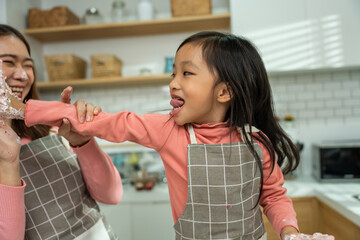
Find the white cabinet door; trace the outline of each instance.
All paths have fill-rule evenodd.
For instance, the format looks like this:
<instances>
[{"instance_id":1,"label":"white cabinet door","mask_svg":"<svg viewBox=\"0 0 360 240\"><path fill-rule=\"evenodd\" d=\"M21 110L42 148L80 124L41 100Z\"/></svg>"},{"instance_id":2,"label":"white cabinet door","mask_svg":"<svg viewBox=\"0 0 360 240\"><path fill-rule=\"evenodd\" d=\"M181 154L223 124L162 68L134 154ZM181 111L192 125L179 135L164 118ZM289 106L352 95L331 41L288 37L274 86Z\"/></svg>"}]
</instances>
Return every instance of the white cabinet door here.
<instances>
[{"instance_id":1,"label":"white cabinet door","mask_svg":"<svg viewBox=\"0 0 360 240\"><path fill-rule=\"evenodd\" d=\"M316 57L316 62L319 66L326 67L335 67L360 65L360 60L359 55L360 49L359 45L360 41L360 0L306 0L306 11L307 17L311 23L311 39L313 55Z\"/></svg>"},{"instance_id":2,"label":"white cabinet door","mask_svg":"<svg viewBox=\"0 0 360 240\"><path fill-rule=\"evenodd\" d=\"M360 40L360 4L358 0L272 0L230 0L231 18L231 30L234 34L244 36L253 42L258 48L268 70L276 71L283 70L318 68L360 65L360 59L358 55L360 48L358 44Z\"/></svg>"},{"instance_id":3,"label":"white cabinet door","mask_svg":"<svg viewBox=\"0 0 360 240\"><path fill-rule=\"evenodd\" d=\"M170 202L164 201L157 201L155 202L124 202L117 205L109 205L99 204L101 211L105 216L107 221L111 226L114 232L116 233L120 240L168 240L175 239L173 227L173 220L171 211Z\"/></svg>"},{"instance_id":4,"label":"white cabinet door","mask_svg":"<svg viewBox=\"0 0 360 240\"><path fill-rule=\"evenodd\" d=\"M173 221L170 204L169 202L155 202L147 204L133 204L132 213L133 211L133 233L134 237L133 240L168 240L175 239L175 236L173 228Z\"/></svg>"},{"instance_id":5,"label":"white cabinet door","mask_svg":"<svg viewBox=\"0 0 360 240\"><path fill-rule=\"evenodd\" d=\"M132 230L132 221L131 204L127 203L121 203L117 205L109 205L99 204L101 211L105 216L107 221L111 226L112 229L116 234L120 240L131 240L133 239Z\"/></svg>"}]
</instances>

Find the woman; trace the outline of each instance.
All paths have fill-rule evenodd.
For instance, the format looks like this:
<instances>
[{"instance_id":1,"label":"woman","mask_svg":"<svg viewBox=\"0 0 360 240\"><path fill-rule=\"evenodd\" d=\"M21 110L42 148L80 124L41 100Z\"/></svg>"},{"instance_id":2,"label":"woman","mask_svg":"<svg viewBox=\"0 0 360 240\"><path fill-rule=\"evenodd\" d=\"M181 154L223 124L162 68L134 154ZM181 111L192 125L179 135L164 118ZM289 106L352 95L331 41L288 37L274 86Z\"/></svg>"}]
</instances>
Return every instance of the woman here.
<instances>
[{"instance_id":1,"label":"woman","mask_svg":"<svg viewBox=\"0 0 360 240\"><path fill-rule=\"evenodd\" d=\"M0 119L0 239L116 239L110 228L105 222L95 201L110 204L117 204L122 196L122 185L120 177L110 158L101 150L93 138L71 131L71 124L65 119L57 132L66 138L72 147L72 152L65 146L68 146L58 134L54 134L58 130L42 125L27 128L23 120L7 119ZM34 63L31 58L29 45L23 36L15 29L7 25L0 24L0 55L4 76L13 94L25 102L29 99L39 99L35 81ZM101 110L83 102L76 102L76 106L79 113L78 117L81 122L85 119L89 121ZM71 88L66 88L62 95L62 102L70 103Z\"/></svg>"}]
</instances>

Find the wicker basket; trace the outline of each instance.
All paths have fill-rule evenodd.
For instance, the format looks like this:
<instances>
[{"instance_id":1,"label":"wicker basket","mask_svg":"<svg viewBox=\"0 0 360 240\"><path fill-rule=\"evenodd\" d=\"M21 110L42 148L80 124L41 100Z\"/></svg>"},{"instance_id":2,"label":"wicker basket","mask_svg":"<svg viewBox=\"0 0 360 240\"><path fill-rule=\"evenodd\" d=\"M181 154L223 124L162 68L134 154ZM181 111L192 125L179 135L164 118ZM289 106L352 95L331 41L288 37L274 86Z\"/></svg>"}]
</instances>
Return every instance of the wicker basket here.
<instances>
[{"instance_id":1,"label":"wicker basket","mask_svg":"<svg viewBox=\"0 0 360 240\"><path fill-rule=\"evenodd\" d=\"M28 14L28 28L36 28L47 27L60 26L69 25L80 24L80 19L72 12L66 7L64 6L58 6L60 7L55 7L49 10L41 10L37 8L35 8L29 9Z\"/></svg>"},{"instance_id":2,"label":"wicker basket","mask_svg":"<svg viewBox=\"0 0 360 240\"><path fill-rule=\"evenodd\" d=\"M198 15L211 14L211 0L171 0L171 4L172 16L175 17L183 16Z\"/></svg>"},{"instance_id":3,"label":"wicker basket","mask_svg":"<svg viewBox=\"0 0 360 240\"><path fill-rule=\"evenodd\" d=\"M86 74L86 61L75 55L71 54L60 54L56 55L45 56L45 60L49 79L49 81L69 80L74 79L84 79Z\"/></svg>"},{"instance_id":4,"label":"wicker basket","mask_svg":"<svg viewBox=\"0 0 360 240\"><path fill-rule=\"evenodd\" d=\"M122 74L122 61L114 55L110 54L98 54L96 55L92 55L91 58L91 63L92 77L95 78L104 77L117 76L121 76Z\"/></svg>"}]
</instances>

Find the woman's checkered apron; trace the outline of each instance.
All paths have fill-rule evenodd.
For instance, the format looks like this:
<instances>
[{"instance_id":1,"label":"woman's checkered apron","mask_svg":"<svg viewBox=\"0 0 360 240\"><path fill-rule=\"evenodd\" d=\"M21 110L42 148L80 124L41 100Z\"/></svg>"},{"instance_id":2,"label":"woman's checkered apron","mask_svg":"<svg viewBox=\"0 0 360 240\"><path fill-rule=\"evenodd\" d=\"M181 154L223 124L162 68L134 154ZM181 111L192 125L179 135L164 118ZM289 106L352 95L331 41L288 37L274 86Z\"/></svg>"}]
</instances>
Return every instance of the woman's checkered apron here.
<instances>
[{"instance_id":1,"label":"woman's checkered apron","mask_svg":"<svg viewBox=\"0 0 360 240\"><path fill-rule=\"evenodd\" d=\"M92 239L100 235L103 239L117 239L109 227L103 220L104 220L95 201L91 198L85 186L77 160L76 155L67 149L63 144L59 135L50 135L39 139L22 146L20 154L21 172L22 179L26 182L25 195L26 226L25 233L25 239Z\"/></svg>"},{"instance_id":2,"label":"woman's checkered apron","mask_svg":"<svg viewBox=\"0 0 360 240\"><path fill-rule=\"evenodd\" d=\"M174 226L176 235L176 240L199 239L218 239L251 240L266 239L266 232L263 224L262 215L258 204L256 204L259 197L260 173L257 162L245 143L217 144L196 144L195 134L192 125L188 124L188 128L191 140L191 144L188 145L188 199L184 212ZM259 146L255 143L255 149L260 156L262 156L262 152Z\"/></svg>"}]
</instances>

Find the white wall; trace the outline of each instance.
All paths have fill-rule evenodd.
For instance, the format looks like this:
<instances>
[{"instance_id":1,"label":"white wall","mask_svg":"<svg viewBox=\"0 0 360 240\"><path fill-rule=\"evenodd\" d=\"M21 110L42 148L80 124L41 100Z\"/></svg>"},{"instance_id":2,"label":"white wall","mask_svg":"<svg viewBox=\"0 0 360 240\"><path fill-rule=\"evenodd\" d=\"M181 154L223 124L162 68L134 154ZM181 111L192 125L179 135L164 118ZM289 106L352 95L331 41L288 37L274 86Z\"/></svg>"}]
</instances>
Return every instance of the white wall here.
<instances>
[{"instance_id":1,"label":"white wall","mask_svg":"<svg viewBox=\"0 0 360 240\"><path fill-rule=\"evenodd\" d=\"M7 19L6 4L6 0L0 0L0 22L1 24L5 24L7 23Z\"/></svg>"},{"instance_id":2,"label":"white wall","mask_svg":"<svg viewBox=\"0 0 360 240\"><path fill-rule=\"evenodd\" d=\"M232 32L238 35L242 35L248 38L256 44L261 53L267 68L273 70L282 70L302 68L335 67L343 66L360 65L360 60L355 49L359 50L358 43L360 39L360 1L356 0L296 0L291 1L285 0L244 0L240 1L236 0L231 0L231 24Z\"/></svg>"}]
</instances>

